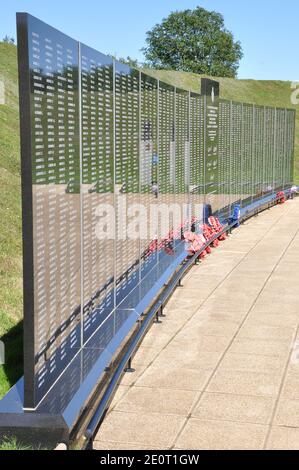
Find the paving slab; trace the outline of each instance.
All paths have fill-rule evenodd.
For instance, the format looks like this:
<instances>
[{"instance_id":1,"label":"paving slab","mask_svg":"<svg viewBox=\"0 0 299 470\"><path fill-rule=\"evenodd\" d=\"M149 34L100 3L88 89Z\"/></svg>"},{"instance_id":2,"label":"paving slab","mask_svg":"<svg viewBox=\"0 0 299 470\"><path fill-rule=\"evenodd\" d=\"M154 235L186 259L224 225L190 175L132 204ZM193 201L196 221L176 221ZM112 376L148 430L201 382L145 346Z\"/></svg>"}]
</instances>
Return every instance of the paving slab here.
<instances>
[{"instance_id":1,"label":"paving slab","mask_svg":"<svg viewBox=\"0 0 299 470\"><path fill-rule=\"evenodd\" d=\"M298 451L299 447L299 428L294 428L274 426L271 429L270 435L267 443L266 450L294 450Z\"/></svg>"},{"instance_id":2,"label":"paving slab","mask_svg":"<svg viewBox=\"0 0 299 470\"><path fill-rule=\"evenodd\" d=\"M186 416L190 413L193 404L198 394L196 391L184 390L167 389L151 388L146 387L142 388L136 386L131 389L121 401L119 401L115 409L124 412L147 413L170 414Z\"/></svg>"},{"instance_id":3,"label":"paving slab","mask_svg":"<svg viewBox=\"0 0 299 470\"><path fill-rule=\"evenodd\" d=\"M200 420L191 418L182 433L178 438L174 448L185 450L262 450L264 442L269 427L263 425L258 425L246 423L240 423L225 421Z\"/></svg>"},{"instance_id":4,"label":"paving slab","mask_svg":"<svg viewBox=\"0 0 299 470\"><path fill-rule=\"evenodd\" d=\"M299 428L299 400L293 400L289 399L281 398L278 405L274 421L274 424L282 426L292 427Z\"/></svg>"},{"instance_id":5,"label":"paving slab","mask_svg":"<svg viewBox=\"0 0 299 470\"><path fill-rule=\"evenodd\" d=\"M242 338L236 338L232 344L229 351L231 353L251 354L256 355L277 356L275 357L281 356L285 357L289 354L290 348L290 341L278 341L266 339Z\"/></svg>"},{"instance_id":6,"label":"paving slab","mask_svg":"<svg viewBox=\"0 0 299 470\"><path fill-rule=\"evenodd\" d=\"M295 332L294 328L290 328L271 326L260 325L258 321L256 325L249 324L246 323L240 330L237 337L238 339L243 338L249 338L267 340L282 341L286 341L291 342L294 337Z\"/></svg>"},{"instance_id":7,"label":"paving slab","mask_svg":"<svg viewBox=\"0 0 299 470\"><path fill-rule=\"evenodd\" d=\"M141 449L143 445L155 448L168 448L172 443L184 424L185 418L181 416L149 413L135 413L112 411L104 421L98 434L96 440L101 441L117 442L121 444L134 445L139 444Z\"/></svg>"},{"instance_id":8,"label":"paving slab","mask_svg":"<svg viewBox=\"0 0 299 470\"><path fill-rule=\"evenodd\" d=\"M218 392L234 394L258 396L274 397L278 396L281 379L281 375L276 375L252 372L248 371L229 371L221 368L215 374L209 384L207 390L211 392Z\"/></svg>"},{"instance_id":9,"label":"paving slab","mask_svg":"<svg viewBox=\"0 0 299 470\"><path fill-rule=\"evenodd\" d=\"M203 390L203 389L212 373L212 370L199 369L182 367L180 363L175 363L171 362L166 365L160 366L159 363L151 365L141 376L135 384L140 387L148 387L185 390Z\"/></svg>"},{"instance_id":10,"label":"paving slab","mask_svg":"<svg viewBox=\"0 0 299 470\"><path fill-rule=\"evenodd\" d=\"M275 403L274 399L266 397L214 393L204 393L192 414L193 417L205 420L219 420L257 424L270 424L272 414Z\"/></svg>"},{"instance_id":11,"label":"paving slab","mask_svg":"<svg viewBox=\"0 0 299 470\"><path fill-rule=\"evenodd\" d=\"M217 365L221 358L223 352L215 352L198 350L197 348L189 348L184 351L182 351L176 347L171 343L168 347L163 350L160 355L155 364L163 367L167 364L171 363L178 364L183 368L200 369L214 369Z\"/></svg>"},{"instance_id":12,"label":"paving slab","mask_svg":"<svg viewBox=\"0 0 299 470\"><path fill-rule=\"evenodd\" d=\"M175 337L173 341L166 347L172 346L178 348L182 352L182 356L187 351L193 350L195 355L196 353L201 351L204 352L220 352L223 354L227 348L231 340L231 339L225 336L221 336L203 335L195 342L190 340L189 338L183 338Z\"/></svg>"},{"instance_id":13,"label":"paving slab","mask_svg":"<svg viewBox=\"0 0 299 470\"><path fill-rule=\"evenodd\" d=\"M284 382L281 394L283 398L293 399L295 400L299 399L299 375L289 374L287 374L284 380Z\"/></svg>"},{"instance_id":14,"label":"paving slab","mask_svg":"<svg viewBox=\"0 0 299 470\"><path fill-rule=\"evenodd\" d=\"M233 371L261 373L275 375L282 375L285 368L285 361L284 357L278 356L266 356L254 354L246 354L230 353L228 352L223 359L218 369L220 371L228 370Z\"/></svg>"}]
</instances>

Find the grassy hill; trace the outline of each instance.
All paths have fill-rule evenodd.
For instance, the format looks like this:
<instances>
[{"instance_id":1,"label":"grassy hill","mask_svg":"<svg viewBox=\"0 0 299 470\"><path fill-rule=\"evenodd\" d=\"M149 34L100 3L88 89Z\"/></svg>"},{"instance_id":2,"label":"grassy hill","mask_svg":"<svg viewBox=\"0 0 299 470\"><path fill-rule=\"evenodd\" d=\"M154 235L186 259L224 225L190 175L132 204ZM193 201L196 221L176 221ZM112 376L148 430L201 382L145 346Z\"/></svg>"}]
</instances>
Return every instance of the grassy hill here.
<instances>
[{"instance_id":1,"label":"grassy hill","mask_svg":"<svg viewBox=\"0 0 299 470\"><path fill-rule=\"evenodd\" d=\"M0 79L5 83L6 105L0 105L0 183L1 187L0 208L0 335L6 346L6 367L0 367L0 398L17 379L22 371L22 269L20 179L19 134L18 109L17 64L16 46L0 43ZM221 97L259 104L283 107L292 107L290 102L291 90L289 82L221 79ZM149 70L148 73L160 79L180 87L197 92L200 90L200 76L184 72L156 71ZM296 180L299 185L299 106L297 106L296 149L296 159L295 170Z\"/></svg>"}]
</instances>

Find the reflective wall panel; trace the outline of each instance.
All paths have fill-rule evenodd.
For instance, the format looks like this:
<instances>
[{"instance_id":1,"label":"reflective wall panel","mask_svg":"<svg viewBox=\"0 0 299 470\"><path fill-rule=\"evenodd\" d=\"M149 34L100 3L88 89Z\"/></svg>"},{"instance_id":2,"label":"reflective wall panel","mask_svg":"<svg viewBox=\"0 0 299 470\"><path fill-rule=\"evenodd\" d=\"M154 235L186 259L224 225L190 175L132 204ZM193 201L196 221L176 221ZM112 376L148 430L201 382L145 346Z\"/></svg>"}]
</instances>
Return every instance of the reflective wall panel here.
<instances>
[{"instance_id":1,"label":"reflective wall panel","mask_svg":"<svg viewBox=\"0 0 299 470\"><path fill-rule=\"evenodd\" d=\"M81 344L80 301L80 185L78 75L78 44L68 37L34 18L23 15L19 17L19 39L25 48L23 62L28 64L28 69L23 72L30 80L21 82L21 124L24 145L22 151L23 184L25 309L29 312L25 317L26 338L25 343L25 393L26 399L25 406L32 407L39 402L72 358ZM31 220L24 220L32 216Z\"/></svg>"},{"instance_id":2,"label":"reflective wall panel","mask_svg":"<svg viewBox=\"0 0 299 470\"><path fill-rule=\"evenodd\" d=\"M176 203L175 192L175 88L163 82L159 82L159 146L158 150L159 160L159 172L158 176L159 184L159 204L169 209L169 214L165 213L165 218L160 213L158 227L159 237L159 241L167 243L169 236L169 232L173 230L175 221L173 219L172 205Z\"/></svg>"},{"instance_id":3,"label":"reflective wall panel","mask_svg":"<svg viewBox=\"0 0 299 470\"><path fill-rule=\"evenodd\" d=\"M180 208L181 216L179 226L174 227L177 231L176 236L179 240L181 237L180 224L184 227L188 228L188 222L190 218L189 209L189 186L190 164L189 130L189 92L176 88L175 93L175 140L176 144L175 151L175 184L176 202Z\"/></svg>"},{"instance_id":4,"label":"reflective wall panel","mask_svg":"<svg viewBox=\"0 0 299 470\"><path fill-rule=\"evenodd\" d=\"M116 305L126 301L126 306L130 306L129 294L139 282L140 270L139 260L140 256L140 244L139 237L134 237L132 232L137 228L133 219L135 205L140 203L139 144L139 72L119 62L115 62L115 209L116 213L115 266L116 288Z\"/></svg>"},{"instance_id":5,"label":"reflective wall panel","mask_svg":"<svg viewBox=\"0 0 299 470\"><path fill-rule=\"evenodd\" d=\"M141 253L141 279L148 275L158 262L158 225L155 219L151 219L151 212L157 208L159 200L159 180L158 131L158 81L141 72L140 93L140 161L141 201L143 213L140 216L142 220L140 245Z\"/></svg>"},{"instance_id":6,"label":"reflective wall panel","mask_svg":"<svg viewBox=\"0 0 299 470\"><path fill-rule=\"evenodd\" d=\"M265 112L264 107L258 106L254 106L254 131L253 164L253 178L254 182L253 193L256 197L260 197L263 193L264 183L264 169L265 147L264 134L265 136Z\"/></svg>"},{"instance_id":7,"label":"reflective wall panel","mask_svg":"<svg viewBox=\"0 0 299 470\"><path fill-rule=\"evenodd\" d=\"M243 112L243 107L242 103L232 102L231 105L231 142L230 146L231 160L231 169L230 176L231 174L230 182L231 204L241 201L242 193L241 185L242 165L242 154L243 132L242 122Z\"/></svg>"},{"instance_id":8,"label":"reflective wall panel","mask_svg":"<svg viewBox=\"0 0 299 470\"><path fill-rule=\"evenodd\" d=\"M243 156L242 160L243 176L243 198L242 205L245 206L251 203L253 194L253 184L254 186L253 177L253 143L254 135L253 131L254 127L254 109L252 105L244 103L243 108Z\"/></svg>"},{"instance_id":9,"label":"reflective wall panel","mask_svg":"<svg viewBox=\"0 0 299 470\"><path fill-rule=\"evenodd\" d=\"M285 187L293 186L294 176L294 144L295 128L295 124L296 114L294 110L287 110L286 123L286 131L285 129L286 137L286 145L285 168L285 176L284 183Z\"/></svg>"},{"instance_id":10,"label":"reflective wall panel","mask_svg":"<svg viewBox=\"0 0 299 470\"><path fill-rule=\"evenodd\" d=\"M274 166L274 186L275 190L279 190L283 189L284 175L284 169L285 147L285 128L286 110L277 108L276 111L276 121L275 119L276 127L275 141Z\"/></svg>"},{"instance_id":11,"label":"reflective wall panel","mask_svg":"<svg viewBox=\"0 0 299 470\"><path fill-rule=\"evenodd\" d=\"M83 267L83 291L84 343L95 330L109 315L114 308L114 216L111 211L114 207L114 166L113 75L113 63L112 59L82 44L81 49L81 73L82 131L82 217L83 229L82 233Z\"/></svg>"},{"instance_id":12,"label":"reflective wall panel","mask_svg":"<svg viewBox=\"0 0 299 470\"><path fill-rule=\"evenodd\" d=\"M191 212L192 216L199 220L201 223L202 215L202 206L204 203L204 100L202 96L191 92L190 97L190 188L189 186L190 196Z\"/></svg>"},{"instance_id":13,"label":"reflective wall panel","mask_svg":"<svg viewBox=\"0 0 299 470\"><path fill-rule=\"evenodd\" d=\"M273 192L274 186L274 159L275 137L275 109L266 107L264 112L265 120L265 133L264 137L265 151L264 174L264 193L269 194Z\"/></svg>"},{"instance_id":14,"label":"reflective wall panel","mask_svg":"<svg viewBox=\"0 0 299 470\"><path fill-rule=\"evenodd\" d=\"M231 103L228 101L220 100L219 109L219 163L218 161L219 169L219 193L221 208L220 210L223 217L228 217L230 212L230 198L231 176Z\"/></svg>"}]
</instances>

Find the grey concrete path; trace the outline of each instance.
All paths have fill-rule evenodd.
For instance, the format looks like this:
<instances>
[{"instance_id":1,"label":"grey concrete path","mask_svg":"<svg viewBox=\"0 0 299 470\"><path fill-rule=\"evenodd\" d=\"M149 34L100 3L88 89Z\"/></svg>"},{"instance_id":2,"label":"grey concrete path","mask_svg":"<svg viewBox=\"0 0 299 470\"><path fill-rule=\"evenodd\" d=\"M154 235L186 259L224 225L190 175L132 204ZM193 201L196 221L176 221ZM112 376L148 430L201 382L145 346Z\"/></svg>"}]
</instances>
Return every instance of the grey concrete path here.
<instances>
[{"instance_id":1,"label":"grey concrete path","mask_svg":"<svg viewBox=\"0 0 299 470\"><path fill-rule=\"evenodd\" d=\"M276 207L247 222L216 250L199 266L193 268L183 282L184 286L176 291L166 309L167 316L161 325L152 326L134 360L135 373L125 376L115 398L111 409L96 438L95 449L117 449L191 449L299 449L299 285L298 278L299 256L299 199Z\"/></svg>"}]
</instances>

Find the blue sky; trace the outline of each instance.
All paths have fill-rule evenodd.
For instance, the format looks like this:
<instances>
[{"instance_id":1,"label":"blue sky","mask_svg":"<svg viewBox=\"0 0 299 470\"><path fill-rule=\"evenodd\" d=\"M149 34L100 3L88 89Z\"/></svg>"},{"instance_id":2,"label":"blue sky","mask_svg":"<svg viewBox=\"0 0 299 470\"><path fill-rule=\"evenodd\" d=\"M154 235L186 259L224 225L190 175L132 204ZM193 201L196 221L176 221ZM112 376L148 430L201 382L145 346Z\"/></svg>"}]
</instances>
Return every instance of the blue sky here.
<instances>
[{"instance_id":1,"label":"blue sky","mask_svg":"<svg viewBox=\"0 0 299 470\"><path fill-rule=\"evenodd\" d=\"M146 33L149 29L172 11L201 6L209 10L214 10L223 14L227 28L231 30L236 38L242 42L244 54L239 71L239 78L290 80L299 80L299 59L298 55L299 37L299 0L155 0L31 0L2 0L0 12L0 38L7 34L15 36L15 11L28 12L86 44L103 52L125 57L129 56L142 60L140 49L144 46Z\"/></svg>"}]
</instances>

